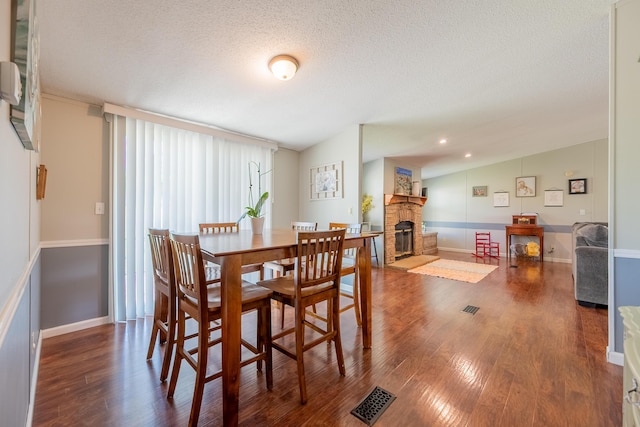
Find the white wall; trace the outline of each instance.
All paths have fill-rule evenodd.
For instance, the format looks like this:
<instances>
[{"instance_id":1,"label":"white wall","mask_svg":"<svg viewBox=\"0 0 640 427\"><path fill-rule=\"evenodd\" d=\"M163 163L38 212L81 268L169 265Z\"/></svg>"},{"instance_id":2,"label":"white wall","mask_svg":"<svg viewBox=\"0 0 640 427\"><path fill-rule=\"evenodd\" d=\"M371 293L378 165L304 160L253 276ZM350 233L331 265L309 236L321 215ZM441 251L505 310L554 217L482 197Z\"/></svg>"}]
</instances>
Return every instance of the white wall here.
<instances>
[{"instance_id":1,"label":"white wall","mask_svg":"<svg viewBox=\"0 0 640 427\"><path fill-rule=\"evenodd\" d=\"M640 292L638 282L640 274L640 227L638 227L638 214L640 210L640 200L637 196L637 187L640 180L640 170L637 163L640 158L640 145L638 141L640 133L640 121L638 117L640 110L640 63L638 63L640 34L640 0L624 0L616 3L612 9L613 18L611 64L612 91L610 106L611 172L610 200L612 216L609 238L613 251L610 251L609 290L609 351L619 354L623 351L623 327L618 308L625 305L640 306ZM618 357L618 363L623 358Z\"/></svg>"},{"instance_id":2,"label":"white wall","mask_svg":"<svg viewBox=\"0 0 640 427\"><path fill-rule=\"evenodd\" d=\"M292 221L297 221L299 217L299 208L298 199L300 191L299 169L299 160L300 154L295 151L280 148L276 151L274 156L273 181L273 197L271 197L272 221L271 228L289 228Z\"/></svg>"},{"instance_id":3,"label":"white wall","mask_svg":"<svg viewBox=\"0 0 640 427\"><path fill-rule=\"evenodd\" d=\"M327 229L329 222L336 222L353 223L360 222L361 195L360 188L362 164L361 158L361 126L353 125L339 135L317 144L300 153L299 190L299 221L317 221L319 229ZM342 161L343 169L343 194L341 198L321 200L311 200L309 190L310 170L315 167Z\"/></svg>"},{"instance_id":4,"label":"white wall","mask_svg":"<svg viewBox=\"0 0 640 427\"><path fill-rule=\"evenodd\" d=\"M402 167L400 168L411 170L412 174L412 181L421 181L421 170L420 166L410 165L405 161L401 161L391 158L384 158L384 183L383 188L384 194L395 194L395 183L396 177L395 175L396 167Z\"/></svg>"},{"instance_id":5,"label":"white wall","mask_svg":"<svg viewBox=\"0 0 640 427\"><path fill-rule=\"evenodd\" d=\"M103 118L101 108L80 102L43 94L43 134L46 139L42 149L42 158L48 169L47 196L42 203L42 241L47 242L107 239L109 235L108 213L109 209L109 156L105 122ZM95 202L105 202L105 215L95 215Z\"/></svg>"},{"instance_id":6,"label":"white wall","mask_svg":"<svg viewBox=\"0 0 640 427\"><path fill-rule=\"evenodd\" d=\"M384 159L379 159L364 164L363 169L362 192L373 197L373 207L365 216L362 220L369 222L373 230L384 230Z\"/></svg>"},{"instance_id":7,"label":"white wall","mask_svg":"<svg viewBox=\"0 0 640 427\"><path fill-rule=\"evenodd\" d=\"M428 189L428 200L423 209L423 220L427 221L429 231L438 231L438 248L473 252L476 231L490 231L493 239L501 243L501 251L506 254L506 239L504 225L509 224L513 215L528 212L538 213L540 225L545 226L545 252L555 247L553 254L545 253L545 260L567 262L571 260L570 226L575 222L596 221L607 222L607 187L608 177L607 154L608 140L599 140L521 158L422 181ZM515 197L515 179L520 176L536 176L536 197ZM571 178L587 178L587 194L569 195L567 171L573 171ZM560 189L564 191L563 207L544 207L544 190ZM508 207L493 207L493 192L509 191L510 202ZM472 197L473 186L488 186L488 197Z\"/></svg>"},{"instance_id":8,"label":"white wall","mask_svg":"<svg viewBox=\"0 0 640 427\"><path fill-rule=\"evenodd\" d=\"M4 385L0 391L0 425L25 425L31 390L30 384L33 371L30 361L34 356L33 341L37 342L39 337L38 303L39 287L39 242L40 202L35 200L36 171L40 161L40 154L25 150L9 120L10 108L6 101L0 99L0 223L3 227L0 249L0 331L0 384ZM0 61L9 61L11 41L11 0L0 0Z\"/></svg>"}]
</instances>

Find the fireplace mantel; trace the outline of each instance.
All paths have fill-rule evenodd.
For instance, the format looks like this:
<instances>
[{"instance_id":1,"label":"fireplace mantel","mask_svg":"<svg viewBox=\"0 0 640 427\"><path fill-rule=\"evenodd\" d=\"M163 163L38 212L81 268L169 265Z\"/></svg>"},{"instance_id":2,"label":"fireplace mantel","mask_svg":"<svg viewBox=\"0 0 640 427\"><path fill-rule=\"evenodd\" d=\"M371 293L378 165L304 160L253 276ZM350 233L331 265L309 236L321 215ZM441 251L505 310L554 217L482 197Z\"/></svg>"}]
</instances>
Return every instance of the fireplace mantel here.
<instances>
[{"instance_id":1,"label":"fireplace mantel","mask_svg":"<svg viewBox=\"0 0 640 427\"><path fill-rule=\"evenodd\" d=\"M409 195L397 194L384 194L384 201L385 207L392 204L403 203L413 203L422 206L426 203L428 197L413 196Z\"/></svg>"}]
</instances>

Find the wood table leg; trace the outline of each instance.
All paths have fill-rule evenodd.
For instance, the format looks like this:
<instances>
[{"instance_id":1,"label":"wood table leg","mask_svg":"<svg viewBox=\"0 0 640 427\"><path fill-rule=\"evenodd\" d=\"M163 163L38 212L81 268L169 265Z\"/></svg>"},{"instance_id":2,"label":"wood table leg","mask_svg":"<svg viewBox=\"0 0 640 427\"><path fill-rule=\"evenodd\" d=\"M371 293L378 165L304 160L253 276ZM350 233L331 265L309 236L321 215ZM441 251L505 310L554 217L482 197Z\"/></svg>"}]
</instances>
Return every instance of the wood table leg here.
<instances>
[{"instance_id":1,"label":"wood table leg","mask_svg":"<svg viewBox=\"0 0 640 427\"><path fill-rule=\"evenodd\" d=\"M362 320L362 339L364 348L371 348L372 344L372 306L371 301L372 297L371 286L371 246L372 238L364 238L364 247L359 247L358 254L360 296L360 305Z\"/></svg>"},{"instance_id":2,"label":"wood table leg","mask_svg":"<svg viewBox=\"0 0 640 427\"><path fill-rule=\"evenodd\" d=\"M238 426L239 400L240 368L241 328L242 295L241 262L241 255L233 255L222 258L221 266L221 296L222 354L223 422L224 426Z\"/></svg>"}]
</instances>

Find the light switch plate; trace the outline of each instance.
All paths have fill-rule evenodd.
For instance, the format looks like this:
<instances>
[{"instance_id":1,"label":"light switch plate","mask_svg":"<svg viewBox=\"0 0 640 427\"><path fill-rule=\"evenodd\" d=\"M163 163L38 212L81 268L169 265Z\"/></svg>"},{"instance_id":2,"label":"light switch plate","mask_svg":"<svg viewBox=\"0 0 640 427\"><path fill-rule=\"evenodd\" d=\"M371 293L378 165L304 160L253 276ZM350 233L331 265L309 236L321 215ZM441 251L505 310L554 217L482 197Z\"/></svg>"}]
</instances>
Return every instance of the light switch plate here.
<instances>
[{"instance_id":1,"label":"light switch plate","mask_svg":"<svg viewBox=\"0 0 640 427\"><path fill-rule=\"evenodd\" d=\"M105 208L105 204L102 202L96 202L95 207L95 214L98 215L103 215L104 213Z\"/></svg>"}]
</instances>

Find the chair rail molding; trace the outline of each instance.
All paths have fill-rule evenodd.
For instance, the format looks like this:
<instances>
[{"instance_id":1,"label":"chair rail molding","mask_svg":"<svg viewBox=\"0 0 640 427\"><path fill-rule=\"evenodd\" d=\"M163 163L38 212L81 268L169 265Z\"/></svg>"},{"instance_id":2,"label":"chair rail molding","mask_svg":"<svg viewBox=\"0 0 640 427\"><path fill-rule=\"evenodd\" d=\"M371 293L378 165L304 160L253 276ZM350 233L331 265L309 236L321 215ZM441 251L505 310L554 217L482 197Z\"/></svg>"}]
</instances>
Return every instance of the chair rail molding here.
<instances>
[{"instance_id":1,"label":"chair rail molding","mask_svg":"<svg viewBox=\"0 0 640 427\"><path fill-rule=\"evenodd\" d=\"M73 247L92 246L107 245L111 243L107 237L103 239L92 239L70 240L47 241L43 241L39 244L41 248L52 248Z\"/></svg>"}]
</instances>

